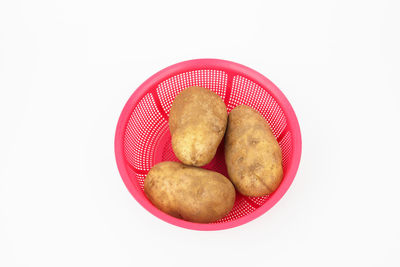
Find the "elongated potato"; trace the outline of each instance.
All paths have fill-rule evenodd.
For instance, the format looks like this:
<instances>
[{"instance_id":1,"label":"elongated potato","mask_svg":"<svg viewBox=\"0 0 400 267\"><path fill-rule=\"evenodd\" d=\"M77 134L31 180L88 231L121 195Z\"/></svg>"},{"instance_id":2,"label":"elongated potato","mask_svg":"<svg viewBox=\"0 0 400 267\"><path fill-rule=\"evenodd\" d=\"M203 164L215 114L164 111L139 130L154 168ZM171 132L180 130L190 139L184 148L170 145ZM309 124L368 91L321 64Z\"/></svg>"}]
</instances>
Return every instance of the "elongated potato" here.
<instances>
[{"instance_id":1,"label":"elongated potato","mask_svg":"<svg viewBox=\"0 0 400 267\"><path fill-rule=\"evenodd\" d=\"M227 112L225 104L219 96L213 92L207 89L199 87L189 87L178 94L172 105L169 118L169 126L172 139L172 148L177 158L185 164L196 166L203 166L207 164L212 160L225 133L227 122Z\"/></svg>"},{"instance_id":2,"label":"elongated potato","mask_svg":"<svg viewBox=\"0 0 400 267\"><path fill-rule=\"evenodd\" d=\"M235 191L234 187L228 178L218 173L200 168L189 166L176 162L163 162L154 166L149 172L144 181L144 190L148 198L156 207L172 216L193 222L206 223L212 222L224 217L233 207L235 199Z\"/></svg>"},{"instance_id":3,"label":"elongated potato","mask_svg":"<svg viewBox=\"0 0 400 267\"><path fill-rule=\"evenodd\" d=\"M271 131L268 124L258 112L247 106L242 105L233 109L229 114L227 131L225 139L225 158L229 176L236 188L241 194L249 196L261 196L269 194L276 190L280 183L283 175L282 162L282 154L279 145Z\"/></svg>"}]
</instances>

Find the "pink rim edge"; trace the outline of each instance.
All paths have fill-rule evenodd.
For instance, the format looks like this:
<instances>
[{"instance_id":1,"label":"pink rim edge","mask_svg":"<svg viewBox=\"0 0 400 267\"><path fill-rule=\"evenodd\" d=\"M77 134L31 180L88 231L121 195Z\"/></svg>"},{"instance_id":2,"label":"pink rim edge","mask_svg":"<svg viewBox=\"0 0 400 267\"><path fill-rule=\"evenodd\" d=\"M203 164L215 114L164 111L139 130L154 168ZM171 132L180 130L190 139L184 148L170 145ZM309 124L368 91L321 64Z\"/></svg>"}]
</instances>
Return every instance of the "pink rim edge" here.
<instances>
[{"instance_id":1,"label":"pink rim edge","mask_svg":"<svg viewBox=\"0 0 400 267\"><path fill-rule=\"evenodd\" d=\"M239 226L251 221L262 215L275 205L283 196L286 193L293 181L299 166L301 155L302 145L300 129L298 121L294 111L291 105L280 89L276 86L267 78L258 72L243 65L229 61L217 59L195 59L178 63L165 68L153 75L137 88L126 103L119 118L116 130L115 139L115 153L118 169L124 183L131 194L144 208L155 216L164 221L179 227L194 230L210 231L227 229ZM175 218L159 210L146 199L142 197L143 192L133 184L129 178L123 153L123 142L124 130L137 100L142 98L149 90L162 81L179 73L206 67L212 69L219 69L224 70L229 69L257 83L268 91L278 103L281 107L287 119L288 126L291 130L292 138L292 146L293 152L290 166L286 172L285 178L279 187L270 197L268 201L253 212L238 219L233 221L215 224L206 224L194 223Z\"/></svg>"}]
</instances>

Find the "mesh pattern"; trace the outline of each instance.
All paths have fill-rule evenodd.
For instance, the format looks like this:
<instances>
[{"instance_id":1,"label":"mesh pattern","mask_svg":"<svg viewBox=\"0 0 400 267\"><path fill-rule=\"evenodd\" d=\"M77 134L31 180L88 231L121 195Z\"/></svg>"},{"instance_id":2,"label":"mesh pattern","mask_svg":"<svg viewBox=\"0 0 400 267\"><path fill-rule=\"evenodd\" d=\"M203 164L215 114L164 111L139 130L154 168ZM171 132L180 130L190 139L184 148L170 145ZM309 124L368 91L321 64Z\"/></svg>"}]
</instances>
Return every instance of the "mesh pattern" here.
<instances>
[{"instance_id":1,"label":"mesh pattern","mask_svg":"<svg viewBox=\"0 0 400 267\"><path fill-rule=\"evenodd\" d=\"M238 195L233 208L225 217L215 222L216 223L228 222L239 218L254 211L256 208L251 205L246 201L244 197Z\"/></svg>"},{"instance_id":2,"label":"mesh pattern","mask_svg":"<svg viewBox=\"0 0 400 267\"><path fill-rule=\"evenodd\" d=\"M196 70L194 71L188 72L180 74L168 79L161 83L159 85L156 90L159 97L161 105L165 111L166 114L169 114L172 103L178 93L184 89L188 87L194 86L198 86L207 88L216 93L223 99L225 99L228 75L225 72L217 70Z\"/></svg>"},{"instance_id":3,"label":"mesh pattern","mask_svg":"<svg viewBox=\"0 0 400 267\"><path fill-rule=\"evenodd\" d=\"M279 143L282 153L282 161L283 169L285 172L288 164L288 161L292 151L291 142L291 133L289 132L287 132Z\"/></svg>"},{"instance_id":4,"label":"mesh pattern","mask_svg":"<svg viewBox=\"0 0 400 267\"><path fill-rule=\"evenodd\" d=\"M136 172L132 167L128 167L127 170L128 170L128 174L131 180L136 181L136 183L134 183L139 189L144 190L144 181L146 174L142 173L137 173L137 169Z\"/></svg>"},{"instance_id":5,"label":"mesh pattern","mask_svg":"<svg viewBox=\"0 0 400 267\"><path fill-rule=\"evenodd\" d=\"M163 161L178 161L172 149L170 135L167 120L163 117L164 113L168 115L173 101L177 94L182 90L190 86L202 86L215 92L224 99L229 99L227 105L228 111L241 104L249 105L260 112L270 125L273 133L278 140L282 151L284 173L286 170L292 153L291 132L286 130L287 123L284 113L277 103L267 91L257 84L241 76L232 76L231 94L227 97L228 74L218 70L195 70L174 76L160 83L156 89L156 95L149 93L145 95L134 109L125 130L124 149L126 159L130 166L128 170L130 178L135 185L142 190L145 177L150 168L157 163ZM267 202L270 196L256 197L246 197L238 194L233 208L228 215L214 223L221 223L235 220L252 212ZM212 162L203 168L216 171L227 176L227 172L224 158L223 141Z\"/></svg>"},{"instance_id":6,"label":"mesh pattern","mask_svg":"<svg viewBox=\"0 0 400 267\"><path fill-rule=\"evenodd\" d=\"M261 206L268 200L270 196L268 194L267 196L257 197L248 197L249 202L250 201L256 205Z\"/></svg>"},{"instance_id":7,"label":"mesh pattern","mask_svg":"<svg viewBox=\"0 0 400 267\"><path fill-rule=\"evenodd\" d=\"M154 164L154 149L160 136L161 130L168 123L162 116L160 112L157 108L155 100L152 94L146 94L133 111L128 122L125 134L124 143L125 156L129 164L135 169L144 171L148 171Z\"/></svg>"},{"instance_id":8,"label":"mesh pattern","mask_svg":"<svg viewBox=\"0 0 400 267\"><path fill-rule=\"evenodd\" d=\"M244 104L249 106L259 111L261 115L265 118L271 127L273 133L275 137L279 137L279 136L287 125L285 117L283 112L276 101L272 97L267 91L260 86L253 82L241 76L235 76L233 79L231 96L229 100L228 107L228 111L230 111L235 107L239 105Z\"/></svg>"},{"instance_id":9,"label":"mesh pattern","mask_svg":"<svg viewBox=\"0 0 400 267\"><path fill-rule=\"evenodd\" d=\"M170 133L168 130L167 136L168 140L163 149L162 156L162 160L160 161L174 161L179 162L179 161L175 155L172 148L171 137Z\"/></svg>"}]
</instances>

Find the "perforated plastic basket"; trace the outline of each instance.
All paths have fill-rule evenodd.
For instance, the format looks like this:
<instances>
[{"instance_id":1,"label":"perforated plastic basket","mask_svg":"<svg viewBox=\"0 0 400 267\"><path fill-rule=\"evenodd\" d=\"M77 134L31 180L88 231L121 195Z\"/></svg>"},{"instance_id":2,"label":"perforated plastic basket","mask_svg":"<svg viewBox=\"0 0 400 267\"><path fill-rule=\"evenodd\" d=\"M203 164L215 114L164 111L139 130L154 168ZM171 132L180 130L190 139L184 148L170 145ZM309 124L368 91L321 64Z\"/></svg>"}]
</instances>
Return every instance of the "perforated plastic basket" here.
<instances>
[{"instance_id":1,"label":"perforated plastic basket","mask_svg":"<svg viewBox=\"0 0 400 267\"><path fill-rule=\"evenodd\" d=\"M115 151L118 168L124 182L129 191L144 208L162 220L181 227L199 230L220 230L238 226L252 220L266 212L285 194L293 180L297 171L301 154L301 138L299 125L295 114L289 102L279 89L269 80L258 72L239 64L228 61L213 59L198 59L179 63L166 68L153 75L140 86L132 95L126 104L120 116L116 130L115 143ZM193 223L172 217L157 209L146 197L143 190L144 180L146 175L152 166L163 161L178 161L173 152L171 145L171 138L168 126L168 118L172 102L177 94L182 90L191 86L199 86L207 88L215 92L224 100L229 112L238 105L245 104L259 111L268 122L282 149L284 177L278 189L272 194L262 197L245 197L238 193L234 207L228 215L216 222L208 224ZM228 177L224 157L222 141L215 157L205 168L219 172Z\"/></svg>"}]
</instances>

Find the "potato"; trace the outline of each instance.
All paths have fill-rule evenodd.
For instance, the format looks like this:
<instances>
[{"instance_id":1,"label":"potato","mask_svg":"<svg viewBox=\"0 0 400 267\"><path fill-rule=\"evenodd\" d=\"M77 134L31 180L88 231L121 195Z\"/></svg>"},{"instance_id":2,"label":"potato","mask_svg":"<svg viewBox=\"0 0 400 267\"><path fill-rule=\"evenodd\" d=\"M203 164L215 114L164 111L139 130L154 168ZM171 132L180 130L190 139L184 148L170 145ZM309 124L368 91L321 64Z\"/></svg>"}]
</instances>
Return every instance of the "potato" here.
<instances>
[{"instance_id":1,"label":"potato","mask_svg":"<svg viewBox=\"0 0 400 267\"><path fill-rule=\"evenodd\" d=\"M221 98L213 92L207 89L199 87L189 87L178 94L174 100L171 109L169 119L169 126L172 139L172 148L177 158L185 164L196 166L203 166L209 163L215 155L218 147L225 133L227 122L227 110L225 105Z\"/></svg>"},{"instance_id":2,"label":"potato","mask_svg":"<svg viewBox=\"0 0 400 267\"><path fill-rule=\"evenodd\" d=\"M204 223L212 222L222 218L232 209L235 201L235 191L234 187L228 178L218 173L200 168L189 166L176 162L162 162L154 166L147 175L144 182L144 190L149 200L159 209L172 216L193 222Z\"/></svg>"},{"instance_id":3,"label":"potato","mask_svg":"<svg viewBox=\"0 0 400 267\"><path fill-rule=\"evenodd\" d=\"M225 138L225 159L229 176L232 182L240 193L247 196L261 196L269 194L276 190L280 183L283 175L282 162L282 154L279 146L268 124L258 112L247 106L242 105L233 109L229 114L227 132Z\"/></svg>"}]
</instances>

